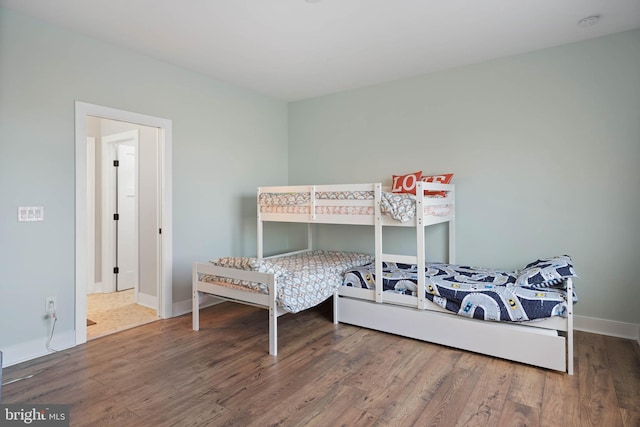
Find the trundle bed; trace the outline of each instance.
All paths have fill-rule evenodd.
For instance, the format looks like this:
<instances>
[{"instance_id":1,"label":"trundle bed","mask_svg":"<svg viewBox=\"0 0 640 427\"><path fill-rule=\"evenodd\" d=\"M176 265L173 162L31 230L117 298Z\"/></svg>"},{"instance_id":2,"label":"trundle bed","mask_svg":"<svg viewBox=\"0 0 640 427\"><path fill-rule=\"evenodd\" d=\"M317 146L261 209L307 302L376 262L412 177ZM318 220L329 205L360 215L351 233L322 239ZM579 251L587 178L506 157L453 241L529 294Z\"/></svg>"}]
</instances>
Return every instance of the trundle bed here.
<instances>
[{"instance_id":1,"label":"trundle bed","mask_svg":"<svg viewBox=\"0 0 640 427\"><path fill-rule=\"evenodd\" d=\"M257 258L221 258L210 262L193 264L193 330L199 330L199 305L201 295L206 293L227 300L258 306L269 310L269 354L277 355L277 317L288 312L295 312L308 308L333 296L334 323L341 322L573 374L573 270L568 257L541 260L522 270L499 272L455 265L455 187L451 184L417 182L415 195L391 193L379 183L370 184L263 187L258 188ZM375 236L375 255L337 252L313 251L313 224L373 225ZM265 222L285 222L308 224L308 246L306 250L269 257L263 257L263 227ZM448 223L448 264L426 263L425 258L425 226ZM383 253L383 231L387 227L407 227L415 229L416 251L412 256ZM506 288L512 289L516 281L526 287L520 291L526 301L532 295L535 304L550 306L549 311L537 318L522 310L521 294L512 298L504 293ZM469 295L463 303L443 295L464 294L465 289ZM398 274L403 285L384 283ZM567 261L568 267L554 269L552 263ZM318 295L307 299L308 290L320 291ZM324 270L317 270L328 258L332 259ZM491 302L485 294L500 293ZM296 273L291 267L295 265L304 267ZM294 294L288 302L283 299Z\"/></svg>"}]
</instances>

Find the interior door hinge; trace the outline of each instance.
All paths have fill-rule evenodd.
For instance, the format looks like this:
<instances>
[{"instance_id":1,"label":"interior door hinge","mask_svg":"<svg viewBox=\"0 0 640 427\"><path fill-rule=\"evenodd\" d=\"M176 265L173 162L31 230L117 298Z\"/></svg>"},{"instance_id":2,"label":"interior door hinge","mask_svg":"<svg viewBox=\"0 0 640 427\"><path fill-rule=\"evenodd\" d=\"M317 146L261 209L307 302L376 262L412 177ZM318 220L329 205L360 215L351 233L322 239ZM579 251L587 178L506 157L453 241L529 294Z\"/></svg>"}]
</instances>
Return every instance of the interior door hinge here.
<instances>
[{"instance_id":1,"label":"interior door hinge","mask_svg":"<svg viewBox=\"0 0 640 427\"><path fill-rule=\"evenodd\" d=\"M115 274L119 274L119 267L114 267L113 269L113 273Z\"/></svg>"},{"instance_id":2,"label":"interior door hinge","mask_svg":"<svg viewBox=\"0 0 640 427\"><path fill-rule=\"evenodd\" d=\"M113 162L113 166L115 167L119 167L119 160L114 160Z\"/></svg>"},{"instance_id":3,"label":"interior door hinge","mask_svg":"<svg viewBox=\"0 0 640 427\"><path fill-rule=\"evenodd\" d=\"M159 228L159 234L162 234L162 230L163 229Z\"/></svg>"},{"instance_id":4,"label":"interior door hinge","mask_svg":"<svg viewBox=\"0 0 640 427\"><path fill-rule=\"evenodd\" d=\"M113 219L116 221L120 220L119 219L119 215L120 214L116 213L113 215Z\"/></svg>"}]
</instances>

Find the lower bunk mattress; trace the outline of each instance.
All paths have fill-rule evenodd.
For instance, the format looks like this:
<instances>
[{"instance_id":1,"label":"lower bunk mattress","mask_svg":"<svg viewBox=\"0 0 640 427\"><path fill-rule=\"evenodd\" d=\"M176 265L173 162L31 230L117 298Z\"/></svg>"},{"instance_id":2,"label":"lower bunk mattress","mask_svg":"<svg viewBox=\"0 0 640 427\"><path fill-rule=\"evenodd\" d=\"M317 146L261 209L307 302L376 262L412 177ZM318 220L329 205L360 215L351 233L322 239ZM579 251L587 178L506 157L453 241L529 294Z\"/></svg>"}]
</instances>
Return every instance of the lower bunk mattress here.
<instances>
[{"instance_id":1,"label":"lower bunk mattress","mask_svg":"<svg viewBox=\"0 0 640 427\"><path fill-rule=\"evenodd\" d=\"M440 263L426 263L425 272L425 295L427 299L451 312L467 317L484 320L520 322L557 316L567 317L567 301L566 278L576 277L570 256L561 256L534 261L520 270L506 271ZM397 263L383 262L383 291L416 296L418 287L418 270L416 265ZM343 286L348 286L375 290L375 263L351 269L345 273ZM574 290L571 297L574 304L578 300Z\"/></svg>"},{"instance_id":2,"label":"lower bunk mattress","mask_svg":"<svg viewBox=\"0 0 640 427\"><path fill-rule=\"evenodd\" d=\"M374 259L372 255L365 253L317 250L304 252L291 255L271 258L229 257L219 258L210 262L215 265L244 270L249 270L274 274L276 287L276 302L284 311L295 313L317 305L332 296L342 283L345 272L349 269L371 263ZM199 280L237 288L250 292L269 294L268 286L263 283L250 282L205 274Z\"/></svg>"}]
</instances>

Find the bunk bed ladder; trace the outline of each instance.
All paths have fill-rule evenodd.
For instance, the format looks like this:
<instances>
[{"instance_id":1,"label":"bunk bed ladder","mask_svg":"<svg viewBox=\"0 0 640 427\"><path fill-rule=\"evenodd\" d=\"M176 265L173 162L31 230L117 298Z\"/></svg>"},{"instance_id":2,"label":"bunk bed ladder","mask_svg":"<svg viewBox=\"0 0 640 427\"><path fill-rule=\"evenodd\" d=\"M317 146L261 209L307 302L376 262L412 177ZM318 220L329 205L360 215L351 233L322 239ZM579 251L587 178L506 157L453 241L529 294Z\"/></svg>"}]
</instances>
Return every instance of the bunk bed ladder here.
<instances>
[{"instance_id":1,"label":"bunk bed ladder","mask_svg":"<svg viewBox=\"0 0 640 427\"><path fill-rule=\"evenodd\" d=\"M416 264L418 271L425 271L425 260L424 209L422 197L416 197L416 215L415 219L416 245L416 256L389 254L383 253L383 224L382 215L380 207L382 194L382 186L379 182L375 187L376 214L375 217L375 272L376 282L375 301L379 303L383 303L383 280L382 267L383 261L392 262L400 262L410 264ZM424 274L418 274L417 304L417 308L422 309L426 308L425 288L426 284L426 278ZM418 182L416 186L418 194L423 194L422 186L423 182Z\"/></svg>"}]
</instances>

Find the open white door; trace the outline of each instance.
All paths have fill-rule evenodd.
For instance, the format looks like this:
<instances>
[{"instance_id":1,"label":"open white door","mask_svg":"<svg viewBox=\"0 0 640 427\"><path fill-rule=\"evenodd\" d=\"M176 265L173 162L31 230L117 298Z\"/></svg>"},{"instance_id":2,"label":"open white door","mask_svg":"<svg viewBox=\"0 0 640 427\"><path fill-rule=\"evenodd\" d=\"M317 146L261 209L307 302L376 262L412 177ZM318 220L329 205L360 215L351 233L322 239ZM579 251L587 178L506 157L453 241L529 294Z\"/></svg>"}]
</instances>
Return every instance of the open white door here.
<instances>
[{"instance_id":1,"label":"open white door","mask_svg":"<svg viewBox=\"0 0 640 427\"><path fill-rule=\"evenodd\" d=\"M138 218L137 195L138 182L137 150L139 138L138 129L102 137L103 157L103 216L103 280L105 288L111 291L119 291L135 288L137 294L138 286Z\"/></svg>"},{"instance_id":2,"label":"open white door","mask_svg":"<svg viewBox=\"0 0 640 427\"><path fill-rule=\"evenodd\" d=\"M138 261L139 255L138 232L137 161L136 145L122 143L117 145L117 159L119 163L117 178L116 196L117 200L117 213L119 218L117 222L116 245L116 264L119 269L116 282L116 290L120 291L133 288L138 289Z\"/></svg>"}]
</instances>

